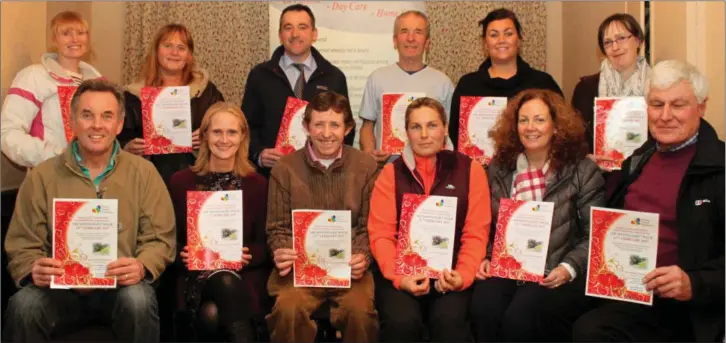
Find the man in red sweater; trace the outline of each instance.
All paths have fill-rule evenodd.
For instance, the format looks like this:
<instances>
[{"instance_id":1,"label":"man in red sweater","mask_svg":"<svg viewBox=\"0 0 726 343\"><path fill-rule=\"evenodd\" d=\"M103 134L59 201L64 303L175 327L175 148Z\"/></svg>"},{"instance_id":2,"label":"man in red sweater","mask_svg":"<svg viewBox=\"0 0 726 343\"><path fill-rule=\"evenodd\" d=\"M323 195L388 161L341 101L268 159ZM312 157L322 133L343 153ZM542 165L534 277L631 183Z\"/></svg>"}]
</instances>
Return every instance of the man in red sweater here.
<instances>
[{"instance_id":1,"label":"man in red sweater","mask_svg":"<svg viewBox=\"0 0 726 343\"><path fill-rule=\"evenodd\" d=\"M656 213L660 215L657 266L642 281L655 295L653 306L599 299L592 301L597 305L574 322L573 333L574 341L719 341L723 339L724 323L724 142L719 139L713 127L703 119L708 95L708 88L705 76L692 66L682 62L670 60L657 63L645 85L649 131L653 137L623 163L621 178L608 201L608 207Z\"/></svg>"}]
</instances>

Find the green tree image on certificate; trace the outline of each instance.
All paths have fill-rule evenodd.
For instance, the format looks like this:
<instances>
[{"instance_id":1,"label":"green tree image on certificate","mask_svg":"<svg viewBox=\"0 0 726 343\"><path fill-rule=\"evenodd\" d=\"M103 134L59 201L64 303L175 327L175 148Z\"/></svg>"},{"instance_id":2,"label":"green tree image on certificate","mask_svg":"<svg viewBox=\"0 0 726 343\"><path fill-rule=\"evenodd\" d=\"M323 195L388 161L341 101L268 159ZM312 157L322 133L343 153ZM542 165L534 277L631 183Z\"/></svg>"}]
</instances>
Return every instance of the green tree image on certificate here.
<instances>
[{"instance_id":1,"label":"green tree image on certificate","mask_svg":"<svg viewBox=\"0 0 726 343\"><path fill-rule=\"evenodd\" d=\"M543 242L535 240L536 239L528 239L527 244L527 250L531 251L540 252L542 252L541 251L543 247Z\"/></svg>"},{"instance_id":2,"label":"green tree image on certificate","mask_svg":"<svg viewBox=\"0 0 726 343\"><path fill-rule=\"evenodd\" d=\"M232 229L224 228L226 229L222 229L222 239L229 240L235 240L237 237L237 231L236 229Z\"/></svg>"},{"instance_id":3,"label":"green tree image on certificate","mask_svg":"<svg viewBox=\"0 0 726 343\"><path fill-rule=\"evenodd\" d=\"M92 252L93 254L102 255L108 255L110 252L110 248L109 244L101 243L93 243L93 247Z\"/></svg>"},{"instance_id":4,"label":"green tree image on certificate","mask_svg":"<svg viewBox=\"0 0 726 343\"><path fill-rule=\"evenodd\" d=\"M634 255L630 255L630 259L629 264L634 267L640 269L646 269L648 266L648 259L644 257L642 257L638 255L632 254Z\"/></svg>"},{"instance_id":5,"label":"green tree image on certificate","mask_svg":"<svg viewBox=\"0 0 726 343\"><path fill-rule=\"evenodd\" d=\"M432 239L432 246L441 248L442 249L446 249L448 246L449 239L444 237L438 236L433 236Z\"/></svg>"},{"instance_id":6,"label":"green tree image on certificate","mask_svg":"<svg viewBox=\"0 0 726 343\"><path fill-rule=\"evenodd\" d=\"M330 249L329 250L329 257L339 259L344 259L345 257L345 253L344 249L338 249L332 248Z\"/></svg>"}]
</instances>

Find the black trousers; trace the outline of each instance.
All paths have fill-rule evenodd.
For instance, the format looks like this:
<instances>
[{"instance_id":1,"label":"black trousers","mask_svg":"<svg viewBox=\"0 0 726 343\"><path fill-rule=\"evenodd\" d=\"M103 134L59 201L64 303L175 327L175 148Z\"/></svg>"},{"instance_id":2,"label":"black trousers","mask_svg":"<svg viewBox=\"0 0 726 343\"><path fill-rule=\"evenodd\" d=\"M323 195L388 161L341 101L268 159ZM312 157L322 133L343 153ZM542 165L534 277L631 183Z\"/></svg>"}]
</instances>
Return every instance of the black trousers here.
<instances>
[{"instance_id":1,"label":"black trousers","mask_svg":"<svg viewBox=\"0 0 726 343\"><path fill-rule=\"evenodd\" d=\"M470 341L470 328L467 320L469 307L471 299L471 289L443 294L436 291L433 284L435 280L430 280L431 286L429 294L420 297L416 297L405 291L397 290L390 281L384 278L380 271L375 270L374 274L375 286L375 299L380 321L380 340L384 342L414 342L423 340L424 327L428 328L431 342L461 342Z\"/></svg>"},{"instance_id":2,"label":"black trousers","mask_svg":"<svg viewBox=\"0 0 726 343\"><path fill-rule=\"evenodd\" d=\"M240 277L229 271L219 271L206 279L201 294L200 307L197 312L199 329L201 338L209 341L218 336L217 327L221 328L227 339L238 342L247 340L252 335L250 302L252 302Z\"/></svg>"},{"instance_id":3,"label":"black trousers","mask_svg":"<svg viewBox=\"0 0 726 343\"><path fill-rule=\"evenodd\" d=\"M587 296L585 294L585 275L578 277L575 281L550 291L542 298L538 323L541 340L553 342L571 341L582 342L605 342L688 341L694 340L688 315L688 306L671 299L654 298L653 306L632 303Z\"/></svg>"},{"instance_id":4,"label":"black trousers","mask_svg":"<svg viewBox=\"0 0 726 343\"><path fill-rule=\"evenodd\" d=\"M595 307L578 318L573 325L572 335L575 342L635 342L660 341L683 342L694 341L694 337L689 316L689 308L684 304L671 299L654 298L653 306L603 299L594 299Z\"/></svg>"},{"instance_id":5,"label":"black trousers","mask_svg":"<svg viewBox=\"0 0 726 343\"><path fill-rule=\"evenodd\" d=\"M595 298L585 296L586 275L579 275L576 279L557 288L551 289L544 293L540 301L539 309L537 317L537 330L538 340L549 342L568 342L572 341L572 331L573 323L583 314L592 308Z\"/></svg>"},{"instance_id":6,"label":"black trousers","mask_svg":"<svg viewBox=\"0 0 726 343\"><path fill-rule=\"evenodd\" d=\"M526 341L538 341L537 324L537 317L540 300L547 291L547 289L535 283L493 277L475 282L471 307L471 311L475 334L477 342Z\"/></svg>"}]
</instances>

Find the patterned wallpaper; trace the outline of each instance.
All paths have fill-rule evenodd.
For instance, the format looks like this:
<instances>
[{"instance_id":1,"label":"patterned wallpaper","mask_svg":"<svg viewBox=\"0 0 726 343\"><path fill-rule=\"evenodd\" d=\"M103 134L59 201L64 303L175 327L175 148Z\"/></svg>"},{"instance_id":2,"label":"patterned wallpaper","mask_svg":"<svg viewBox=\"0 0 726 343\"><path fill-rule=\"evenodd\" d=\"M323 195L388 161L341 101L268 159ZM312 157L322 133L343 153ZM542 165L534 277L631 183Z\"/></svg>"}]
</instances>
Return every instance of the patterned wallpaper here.
<instances>
[{"instance_id":1,"label":"patterned wallpaper","mask_svg":"<svg viewBox=\"0 0 726 343\"><path fill-rule=\"evenodd\" d=\"M428 57L429 64L446 73L455 84L464 74L477 70L486 57L481 40L482 31L478 22L484 18L489 11L503 7L510 9L515 12L522 26L523 41L521 43L521 57L534 68L543 70L546 64L546 11L544 2L490 2L468 1L426 1L426 11L432 26L432 41Z\"/></svg>"},{"instance_id":2,"label":"patterned wallpaper","mask_svg":"<svg viewBox=\"0 0 726 343\"><path fill-rule=\"evenodd\" d=\"M166 23L175 22L185 24L192 32L195 43L195 58L198 64L209 71L213 82L218 86L227 100L240 104L247 75L252 67L268 58L268 2L126 2L126 29L124 37L123 80L128 84L138 75L145 54L157 30ZM546 53L545 49L546 25L545 5L542 1L528 2L427 1L425 6L432 25L432 43L428 56L428 63L444 72L456 83L463 74L476 70L485 58L480 39L481 31L477 24L490 10L501 7L511 8L517 14L523 27L522 57L536 69L544 69Z\"/></svg>"}]
</instances>

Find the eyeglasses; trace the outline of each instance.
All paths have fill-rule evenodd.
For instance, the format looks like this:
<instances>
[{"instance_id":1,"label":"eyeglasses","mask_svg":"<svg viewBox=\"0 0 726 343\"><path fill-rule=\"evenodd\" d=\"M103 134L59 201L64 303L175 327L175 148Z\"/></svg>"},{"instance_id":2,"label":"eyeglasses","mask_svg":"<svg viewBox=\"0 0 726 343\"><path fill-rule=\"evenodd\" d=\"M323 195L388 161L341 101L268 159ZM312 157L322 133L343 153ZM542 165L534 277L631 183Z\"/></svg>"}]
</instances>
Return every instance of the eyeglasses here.
<instances>
[{"instance_id":1,"label":"eyeglasses","mask_svg":"<svg viewBox=\"0 0 726 343\"><path fill-rule=\"evenodd\" d=\"M603 41L603 45L605 49L608 49L612 47L613 43L617 43L619 47L620 46L623 45L626 41L632 37L632 35L628 35L626 36L618 36L613 40L605 40Z\"/></svg>"}]
</instances>

